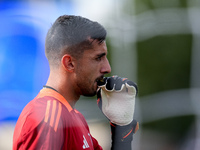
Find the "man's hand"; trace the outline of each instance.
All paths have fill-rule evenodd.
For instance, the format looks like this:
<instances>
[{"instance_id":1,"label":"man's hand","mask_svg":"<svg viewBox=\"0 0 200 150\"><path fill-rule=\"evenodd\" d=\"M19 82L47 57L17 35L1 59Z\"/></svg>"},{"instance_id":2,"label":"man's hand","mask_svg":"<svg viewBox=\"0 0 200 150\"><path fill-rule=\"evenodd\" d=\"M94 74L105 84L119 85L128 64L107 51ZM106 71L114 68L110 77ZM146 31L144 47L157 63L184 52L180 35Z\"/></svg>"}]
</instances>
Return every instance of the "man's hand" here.
<instances>
[{"instance_id":1,"label":"man's hand","mask_svg":"<svg viewBox=\"0 0 200 150\"><path fill-rule=\"evenodd\" d=\"M135 97L137 93L137 86L134 82L130 81L126 78L122 78L117 76L113 76L113 77L104 78L104 80L98 82L99 90L98 88L97 95L98 100L97 102L99 107L107 118L113 123L117 125L124 126L130 124L133 120L134 111L135 107Z\"/></svg>"}]
</instances>

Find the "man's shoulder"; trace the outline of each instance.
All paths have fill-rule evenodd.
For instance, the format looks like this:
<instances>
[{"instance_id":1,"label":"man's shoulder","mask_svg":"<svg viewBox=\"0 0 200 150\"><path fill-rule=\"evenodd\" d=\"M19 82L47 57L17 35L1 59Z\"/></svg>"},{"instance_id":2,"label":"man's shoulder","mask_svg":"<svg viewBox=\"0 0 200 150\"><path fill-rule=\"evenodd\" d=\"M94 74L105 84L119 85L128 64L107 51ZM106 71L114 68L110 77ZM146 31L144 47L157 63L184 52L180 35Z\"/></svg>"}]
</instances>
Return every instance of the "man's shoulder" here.
<instances>
[{"instance_id":1,"label":"man's shoulder","mask_svg":"<svg viewBox=\"0 0 200 150\"><path fill-rule=\"evenodd\" d=\"M41 124L45 125L47 127L51 127L55 130L57 130L59 121L62 117L63 112L62 114L63 107L61 103L56 99L53 97L46 96L44 97L37 98L39 97L37 97L28 103L24 108L18 119L16 127L23 130L23 133L27 134L28 133L36 129ZM65 113L66 115L66 110Z\"/></svg>"},{"instance_id":2,"label":"man's shoulder","mask_svg":"<svg viewBox=\"0 0 200 150\"><path fill-rule=\"evenodd\" d=\"M27 135L33 138L35 138L36 134L42 133L44 131L52 132L52 133L57 131L59 127L59 123L62 117L61 116L62 110L63 108L61 103L53 97L46 96L42 97L37 96L26 105L23 110L19 117L15 127L14 136L13 135L14 143L28 141L31 139L26 139Z\"/></svg>"}]
</instances>

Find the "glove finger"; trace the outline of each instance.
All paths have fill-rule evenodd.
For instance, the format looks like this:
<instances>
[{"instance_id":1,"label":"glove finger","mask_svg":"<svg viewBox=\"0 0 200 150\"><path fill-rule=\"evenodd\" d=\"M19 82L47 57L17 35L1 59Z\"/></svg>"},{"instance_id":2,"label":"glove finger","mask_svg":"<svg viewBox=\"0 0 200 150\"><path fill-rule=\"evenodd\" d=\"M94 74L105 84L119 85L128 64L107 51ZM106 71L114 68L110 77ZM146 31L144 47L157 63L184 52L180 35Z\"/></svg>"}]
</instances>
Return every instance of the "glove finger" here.
<instances>
[{"instance_id":1,"label":"glove finger","mask_svg":"<svg viewBox=\"0 0 200 150\"><path fill-rule=\"evenodd\" d=\"M100 88L97 92L97 104L100 110L102 111L102 101L101 94L101 90Z\"/></svg>"},{"instance_id":2,"label":"glove finger","mask_svg":"<svg viewBox=\"0 0 200 150\"><path fill-rule=\"evenodd\" d=\"M97 104L101 111L105 114L103 108L105 108L108 104L107 98L106 97L106 93L101 89L100 88L97 92Z\"/></svg>"},{"instance_id":3,"label":"glove finger","mask_svg":"<svg viewBox=\"0 0 200 150\"><path fill-rule=\"evenodd\" d=\"M101 90L100 87L97 91L97 99L101 98Z\"/></svg>"},{"instance_id":4,"label":"glove finger","mask_svg":"<svg viewBox=\"0 0 200 150\"><path fill-rule=\"evenodd\" d=\"M115 90L117 91L121 91L123 89L124 85L125 81L126 83L127 78L125 78L117 77L115 83Z\"/></svg>"},{"instance_id":5,"label":"glove finger","mask_svg":"<svg viewBox=\"0 0 200 150\"><path fill-rule=\"evenodd\" d=\"M98 94L99 99L98 97L97 102L98 106L102 112L107 118L109 121L109 117L108 117L106 112L106 108L109 104L108 105L109 102L106 97L107 97L105 92L101 89L100 89L97 94Z\"/></svg>"},{"instance_id":6,"label":"glove finger","mask_svg":"<svg viewBox=\"0 0 200 150\"><path fill-rule=\"evenodd\" d=\"M127 89L127 92L132 95L134 95L132 94L136 95L138 91L137 85L133 82L129 80L127 80L125 84Z\"/></svg>"},{"instance_id":7,"label":"glove finger","mask_svg":"<svg viewBox=\"0 0 200 150\"><path fill-rule=\"evenodd\" d=\"M101 89L100 88L97 92L97 102L98 106L103 113L103 108L105 108L108 104L107 98L105 97L107 97L105 92Z\"/></svg>"},{"instance_id":8,"label":"glove finger","mask_svg":"<svg viewBox=\"0 0 200 150\"><path fill-rule=\"evenodd\" d=\"M114 77L108 77L107 80L106 85L106 89L110 91L112 91L114 89L115 83L116 78Z\"/></svg>"}]
</instances>

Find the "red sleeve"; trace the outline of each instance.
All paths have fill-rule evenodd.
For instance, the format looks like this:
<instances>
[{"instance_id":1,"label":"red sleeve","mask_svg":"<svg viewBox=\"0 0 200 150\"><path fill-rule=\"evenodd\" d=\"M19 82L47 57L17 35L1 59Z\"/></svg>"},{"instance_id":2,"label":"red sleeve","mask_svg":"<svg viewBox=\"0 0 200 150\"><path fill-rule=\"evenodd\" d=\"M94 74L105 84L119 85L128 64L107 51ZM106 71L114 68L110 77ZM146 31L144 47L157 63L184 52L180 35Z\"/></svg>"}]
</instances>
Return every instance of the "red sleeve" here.
<instances>
[{"instance_id":1,"label":"red sleeve","mask_svg":"<svg viewBox=\"0 0 200 150\"><path fill-rule=\"evenodd\" d=\"M97 140L93 137L92 138L93 143L94 147L94 150L103 150L103 148L99 145Z\"/></svg>"},{"instance_id":2,"label":"red sleeve","mask_svg":"<svg viewBox=\"0 0 200 150\"><path fill-rule=\"evenodd\" d=\"M46 102L43 100L44 101L35 102L34 101L34 105L38 105L38 107L31 107L33 104L32 102L26 106L19 118L15 128L15 130L13 138L13 150L32 149L43 149L47 150L56 149L60 149L63 145L64 135L64 129L60 127L62 123L60 119L60 114L62 107L61 109L61 104L54 100L48 100L46 106ZM45 105L37 104L39 103L45 103ZM36 109L37 111L34 110ZM55 111L52 110L54 109Z\"/></svg>"},{"instance_id":3,"label":"red sleeve","mask_svg":"<svg viewBox=\"0 0 200 150\"><path fill-rule=\"evenodd\" d=\"M99 144L97 140L93 137L91 136L93 144L94 150L103 150L103 149ZM87 122L85 119L85 117L79 112L77 111L75 112L78 112L78 113L84 124L88 131L89 132L90 132Z\"/></svg>"},{"instance_id":4,"label":"red sleeve","mask_svg":"<svg viewBox=\"0 0 200 150\"><path fill-rule=\"evenodd\" d=\"M58 129L55 133L55 130L48 124L44 122L41 122L36 128L24 136L21 145L17 148L22 149L43 149L48 150L61 149L61 148L63 144L63 131L60 130L62 129Z\"/></svg>"}]
</instances>

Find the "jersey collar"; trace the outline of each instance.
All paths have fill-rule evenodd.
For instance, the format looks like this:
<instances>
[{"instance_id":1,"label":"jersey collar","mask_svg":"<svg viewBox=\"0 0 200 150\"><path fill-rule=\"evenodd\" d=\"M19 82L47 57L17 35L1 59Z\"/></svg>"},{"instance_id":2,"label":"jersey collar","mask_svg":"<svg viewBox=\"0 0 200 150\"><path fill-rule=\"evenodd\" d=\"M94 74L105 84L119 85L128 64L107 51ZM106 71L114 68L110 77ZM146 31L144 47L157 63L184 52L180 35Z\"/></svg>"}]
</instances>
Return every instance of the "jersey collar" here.
<instances>
[{"instance_id":1,"label":"jersey collar","mask_svg":"<svg viewBox=\"0 0 200 150\"><path fill-rule=\"evenodd\" d=\"M66 106L69 111L71 112L73 109L66 99L59 93L56 91L52 89L48 88L42 88L44 89L40 90L40 92L38 96L38 98L41 98L47 96L53 97L59 101Z\"/></svg>"}]
</instances>

